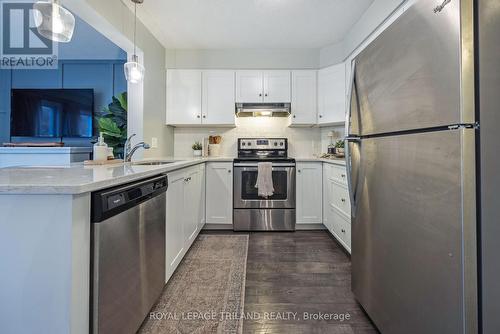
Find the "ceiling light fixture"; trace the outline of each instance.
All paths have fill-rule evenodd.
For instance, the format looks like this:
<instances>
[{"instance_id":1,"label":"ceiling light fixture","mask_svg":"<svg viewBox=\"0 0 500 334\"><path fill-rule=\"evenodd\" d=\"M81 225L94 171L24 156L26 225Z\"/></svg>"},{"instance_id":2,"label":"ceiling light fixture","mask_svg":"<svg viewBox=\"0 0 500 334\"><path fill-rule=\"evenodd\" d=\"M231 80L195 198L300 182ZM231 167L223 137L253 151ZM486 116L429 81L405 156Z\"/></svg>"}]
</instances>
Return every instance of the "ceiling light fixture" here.
<instances>
[{"instance_id":1,"label":"ceiling light fixture","mask_svg":"<svg viewBox=\"0 0 500 334\"><path fill-rule=\"evenodd\" d=\"M59 0L55 0L51 1L38 1L33 5L34 13L34 21L38 31L42 36L53 41L66 43L71 41L73 35L75 24L75 16L68 10L59 4Z\"/></svg>"},{"instance_id":2,"label":"ceiling light fixture","mask_svg":"<svg viewBox=\"0 0 500 334\"><path fill-rule=\"evenodd\" d=\"M142 4L144 0L131 0L134 4L134 35L133 39L134 45L134 53L130 62L125 63L124 68L125 74L127 81L133 84L139 83L143 80L144 76L145 68L139 63L138 58L136 54L136 41L137 19L137 4Z\"/></svg>"}]
</instances>

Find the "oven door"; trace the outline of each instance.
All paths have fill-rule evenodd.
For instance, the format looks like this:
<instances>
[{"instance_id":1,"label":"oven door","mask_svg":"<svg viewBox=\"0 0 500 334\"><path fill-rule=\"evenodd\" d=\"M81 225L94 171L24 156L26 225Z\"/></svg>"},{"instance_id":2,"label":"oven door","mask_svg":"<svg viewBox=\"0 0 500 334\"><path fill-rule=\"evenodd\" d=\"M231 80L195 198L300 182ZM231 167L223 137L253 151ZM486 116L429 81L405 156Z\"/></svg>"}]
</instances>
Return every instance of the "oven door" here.
<instances>
[{"instance_id":1,"label":"oven door","mask_svg":"<svg viewBox=\"0 0 500 334\"><path fill-rule=\"evenodd\" d=\"M258 196L258 190L255 186L257 182L258 168L256 163L234 163L234 190L233 194L234 198L233 205L234 209L255 208L266 208L291 209L295 208L295 164L285 163L273 163L272 174L274 192L273 196L266 198Z\"/></svg>"}]
</instances>

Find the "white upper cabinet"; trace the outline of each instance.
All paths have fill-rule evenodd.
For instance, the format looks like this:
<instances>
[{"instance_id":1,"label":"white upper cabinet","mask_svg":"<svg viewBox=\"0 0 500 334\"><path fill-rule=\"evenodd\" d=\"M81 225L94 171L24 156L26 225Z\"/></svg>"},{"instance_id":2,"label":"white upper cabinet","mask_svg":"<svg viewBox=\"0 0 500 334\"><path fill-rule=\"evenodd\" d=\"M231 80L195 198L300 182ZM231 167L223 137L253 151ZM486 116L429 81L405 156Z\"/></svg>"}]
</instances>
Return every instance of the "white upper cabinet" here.
<instances>
[{"instance_id":1,"label":"white upper cabinet","mask_svg":"<svg viewBox=\"0 0 500 334\"><path fill-rule=\"evenodd\" d=\"M167 70L167 112L166 116L167 124L171 125L196 124L200 124L202 111L201 109L202 89L202 72L199 70Z\"/></svg>"},{"instance_id":2,"label":"white upper cabinet","mask_svg":"<svg viewBox=\"0 0 500 334\"><path fill-rule=\"evenodd\" d=\"M245 70L243 71L236 71L236 102L245 103L263 102L263 82L262 71Z\"/></svg>"},{"instance_id":3,"label":"white upper cabinet","mask_svg":"<svg viewBox=\"0 0 500 334\"><path fill-rule=\"evenodd\" d=\"M208 70L202 72L202 124L235 125L235 75L234 71L222 70Z\"/></svg>"},{"instance_id":4,"label":"white upper cabinet","mask_svg":"<svg viewBox=\"0 0 500 334\"><path fill-rule=\"evenodd\" d=\"M346 75L345 64L342 63L319 70L318 75L318 124L325 124L345 122L346 100Z\"/></svg>"},{"instance_id":5,"label":"white upper cabinet","mask_svg":"<svg viewBox=\"0 0 500 334\"><path fill-rule=\"evenodd\" d=\"M278 103L291 102L291 72L284 70L276 70L272 71L267 71L263 72L263 88L264 102L274 103Z\"/></svg>"},{"instance_id":6,"label":"white upper cabinet","mask_svg":"<svg viewBox=\"0 0 500 334\"><path fill-rule=\"evenodd\" d=\"M176 69L167 71L167 110L166 119L168 125L235 125L235 72L230 70L209 70L205 71L197 70L183 70Z\"/></svg>"},{"instance_id":7,"label":"white upper cabinet","mask_svg":"<svg viewBox=\"0 0 500 334\"><path fill-rule=\"evenodd\" d=\"M260 71L256 70L236 71L236 102L243 103L258 103L267 102L272 103L287 102L291 102L291 72L286 70Z\"/></svg>"},{"instance_id":8,"label":"white upper cabinet","mask_svg":"<svg viewBox=\"0 0 500 334\"><path fill-rule=\"evenodd\" d=\"M291 108L292 116L291 123L297 125L311 125L316 124L317 120L317 70L298 70L296 71L292 71L292 95Z\"/></svg>"}]
</instances>

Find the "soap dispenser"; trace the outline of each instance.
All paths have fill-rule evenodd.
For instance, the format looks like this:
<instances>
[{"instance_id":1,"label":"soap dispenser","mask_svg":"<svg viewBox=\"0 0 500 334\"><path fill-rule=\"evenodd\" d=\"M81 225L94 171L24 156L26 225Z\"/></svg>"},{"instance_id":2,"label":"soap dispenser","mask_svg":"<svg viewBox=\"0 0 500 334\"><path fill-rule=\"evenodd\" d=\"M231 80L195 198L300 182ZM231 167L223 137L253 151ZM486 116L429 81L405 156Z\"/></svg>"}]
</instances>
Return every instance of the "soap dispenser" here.
<instances>
[{"instance_id":1,"label":"soap dispenser","mask_svg":"<svg viewBox=\"0 0 500 334\"><path fill-rule=\"evenodd\" d=\"M107 160L108 152L108 147L106 143L105 144L103 134L101 131L99 135L98 141L95 145L94 143L93 152L93 159L98 161Z\"/></svg>"}]
</instances>

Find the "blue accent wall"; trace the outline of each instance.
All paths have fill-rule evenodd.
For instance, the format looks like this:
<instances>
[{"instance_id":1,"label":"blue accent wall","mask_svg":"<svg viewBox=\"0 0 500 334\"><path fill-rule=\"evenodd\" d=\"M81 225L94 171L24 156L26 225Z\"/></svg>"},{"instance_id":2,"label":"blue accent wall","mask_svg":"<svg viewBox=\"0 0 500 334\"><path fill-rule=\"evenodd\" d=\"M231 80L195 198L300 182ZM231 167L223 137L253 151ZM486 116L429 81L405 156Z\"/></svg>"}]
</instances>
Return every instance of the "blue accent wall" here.
<instances>
[{"instance_id":1,"label":"blue accent wall","mask_svg":"<svg viewBox=\"0 0 500 334\"><path fill-rule=\"evenodd\" d=\"M52 70L0 70L0 143L11 141L10 134L10 99L11 89L22 88L32 88L36 89L53 88L90 88L94 89L94 101L95 111L99 111L110 103L113 96L121 93L127 90L127 85L123 69L124 60L60 60L58 69ZM89 140L77 140L63 139L68 145L81 146L85 146L89 145ZM25 141L30 140L30 138L22 138L21 141Z\"/></svg>"}]
</instances>

